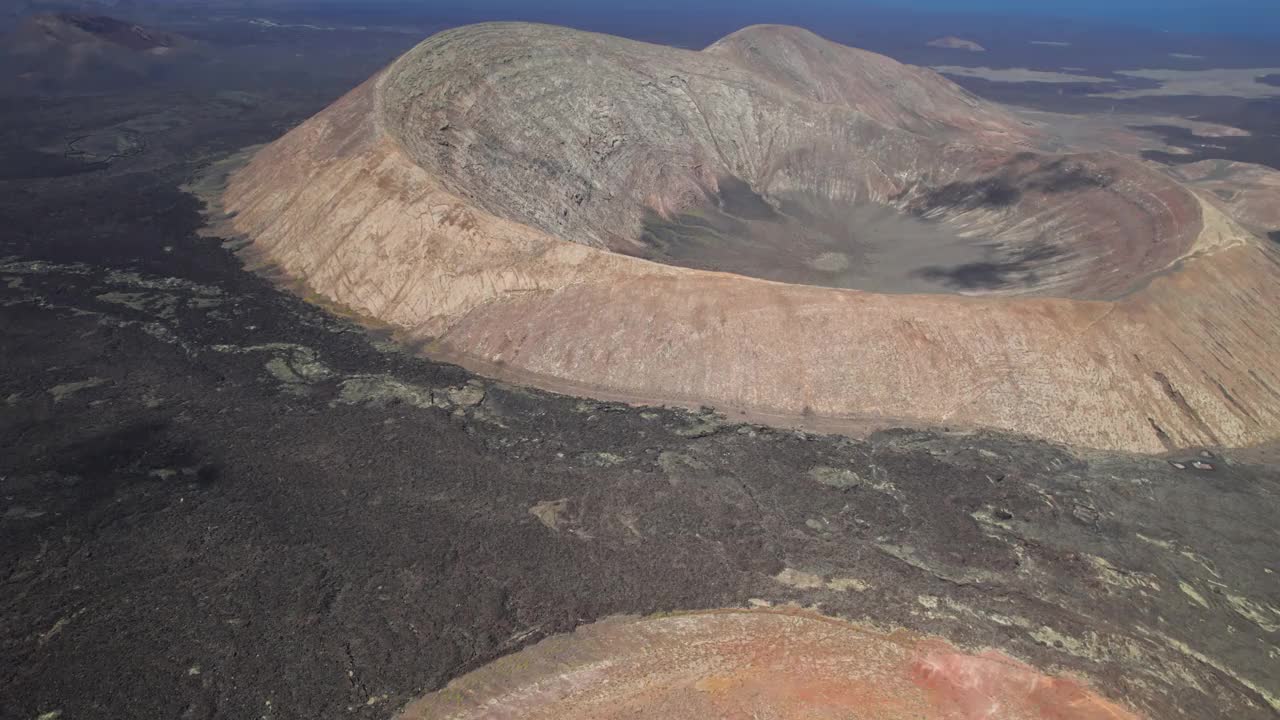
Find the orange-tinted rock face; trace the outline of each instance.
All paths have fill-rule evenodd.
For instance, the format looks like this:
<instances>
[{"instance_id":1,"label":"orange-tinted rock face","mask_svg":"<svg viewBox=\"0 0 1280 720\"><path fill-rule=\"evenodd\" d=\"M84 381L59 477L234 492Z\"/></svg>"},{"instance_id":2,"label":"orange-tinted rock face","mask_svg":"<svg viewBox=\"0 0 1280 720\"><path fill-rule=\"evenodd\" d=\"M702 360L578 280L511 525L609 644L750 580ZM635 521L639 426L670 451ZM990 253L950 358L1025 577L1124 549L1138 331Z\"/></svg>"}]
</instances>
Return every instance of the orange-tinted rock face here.
<instances>
[{"instance_id":1,"label":"orange-tinted rock face","mask_svg":"<svg viewBox=\"0 0 1280 720\"><path fill-rule=\"evenodd\" d=\"M887 634L810 614L766 612L721 611L644 620L614 619L581 628L571 635L552 638L451 682L449 686L410 705L401 715L402 720L541 718L564 720L760 718L780 720L1137 720L1138 716L1121 705L1098 696L1077 680L1050 677L999 653L966 654L937 639L926 639L904 632Z\"/></svg>"},{"instance_id":2,"label":"orange-tinted rock face","mask_svg":"<svg viewBox=\"0 0 1280 720\"><path fill-rule=\"evenodd\" d=\"M989 650L978 654L965 654L936 640L920 645L911 668L913 679L925 692L932 706L943 717L952 716L969 720L1013 716L1011 712L1022 712L1027 717L1048 720L1136 720L1137 716L1129 710L1094 693L1078 680L1051 677L998 652Z\"/></svg>"},{"instance_id":3,"label":"orange-tinted rock face","mask_svg":"<svg viewBox=\"0 0 1280 720\"><path fill-rule=\"evenodd\" d=\"M1216 205L1139 161L1110 153L1043 154L1029 129L1001 108L976 99L934 73L840 46L795 28L751 27L697 53L545 26L493 24L450 30L424 42L371 81L260 153L233 178L223 199L236 229L253 239L252 254L328 300L397 327L404 338L485 372L563 391L645 402L704 404L780 423L822 419L825 427L907 424L995 427L1087 446L1149 452L1198 445L1246 445L1280 438L1280 270L1275 247L1245 231ZM663 254L643 245L654 217L688 228L739 185L752 205L716 222L802 216L788 201L840 208L871 204L943 227L988 254L976 260L933 259L917 270L949 294L904 294L793 284L645 261ZM816 252L796 263L822 272L875 271L875 256L802 239L794 252Z\"/></svg>"}]
</instances>

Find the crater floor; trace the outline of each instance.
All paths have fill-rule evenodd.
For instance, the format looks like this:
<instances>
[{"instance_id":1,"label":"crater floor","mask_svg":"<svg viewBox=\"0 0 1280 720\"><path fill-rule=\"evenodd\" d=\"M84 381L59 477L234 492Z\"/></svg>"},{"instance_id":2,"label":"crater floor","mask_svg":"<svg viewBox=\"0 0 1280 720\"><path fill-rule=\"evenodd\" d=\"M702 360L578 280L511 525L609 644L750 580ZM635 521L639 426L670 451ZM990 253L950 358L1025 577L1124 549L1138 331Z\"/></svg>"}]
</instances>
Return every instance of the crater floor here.
<instances>
[{"instance_id":1,"label":"crater floor","mask_svg":"<svg viewBox=\"0 0 1280 720\"><path fill-rule=\"evenodd\" d=\"M969 293L990 291L1035 292L1041 272L1052 273L1052 261L1062 260L1063 251L1048 245L1034 246L1017 257L1007 257L998 244L984 237L965 237L944 223L923 219L887 206L870 203L840 204L813 194L792 194L774 199L763 198L738 179L721 179L718 192L699 204L669 219L650 212L636 247L622 252L658 262L697 269L727 272L779 282L890 293Z\"/></svg>"}]
</instances>

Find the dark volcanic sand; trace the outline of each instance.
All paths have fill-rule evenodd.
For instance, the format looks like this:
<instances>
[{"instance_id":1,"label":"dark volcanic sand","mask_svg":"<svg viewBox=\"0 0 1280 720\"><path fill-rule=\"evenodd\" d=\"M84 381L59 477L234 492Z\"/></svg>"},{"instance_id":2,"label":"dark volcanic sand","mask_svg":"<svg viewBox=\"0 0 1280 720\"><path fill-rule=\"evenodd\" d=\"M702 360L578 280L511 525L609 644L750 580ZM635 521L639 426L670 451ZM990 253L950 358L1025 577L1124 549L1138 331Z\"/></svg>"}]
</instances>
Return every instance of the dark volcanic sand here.
<instances>
[{"instance_id":1,"label":"dark volcanic sand","mask_svg":"<svg viewBox=\"0 0 1280 720\"><path fill-rule=\"evenodd\" d=\"M242 271L233 254L197 234L199 203L177 189L210 161L246 144L268 141L325 102L283 90L248 109L197 95L13 104L4 109L6 147L34 147L168 107L188 122L148 134L143 152L79 174L27 154L27 178L0 181L0 653L0 718L134 718L387 718L411 698L528 643L610 614L745 605L749 599L819 605L831 615L944 636L964 646L996 646L1041 667L1084 674L1107 694L1143 707L1151 718L1272 718L1280 670L1268 652L1276 645L1280 487L1274 467L1249 464L1233 454L1162 459L1076 452L1010 435L891 431L860 440L733 425L709 415L582 401L477 380L458 368L410 356Z\"/></svg>"}]
</instances>

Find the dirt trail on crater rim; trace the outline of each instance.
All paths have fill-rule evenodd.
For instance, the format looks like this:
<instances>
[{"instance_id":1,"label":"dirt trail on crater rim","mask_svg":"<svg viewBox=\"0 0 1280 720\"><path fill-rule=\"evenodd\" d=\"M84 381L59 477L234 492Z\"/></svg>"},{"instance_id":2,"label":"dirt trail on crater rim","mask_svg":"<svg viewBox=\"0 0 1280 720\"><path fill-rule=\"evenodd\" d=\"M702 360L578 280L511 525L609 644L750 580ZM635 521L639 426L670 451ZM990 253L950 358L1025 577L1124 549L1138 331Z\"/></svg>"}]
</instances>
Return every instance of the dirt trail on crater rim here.
<instances>
[{"instance_id":1,"label":"dirt trail on crater rim","mask_svg":"<svg viewBox=\"0 0 1280 720\"><path fill-rule=\"evenodd\" d=\"M452 29L429 38L375 77L259 153L232 177L221 201L235 230L251 238L250 257L328 301L400 329L401 336L471 366L547 387L655 402L700 403L759 416L1001 428L1084 446L1146 452L1201 445L1244 446L1280 438L1280 252L1232 219L1213 196L1193 190L1135 158L1109 153L1047 154L1044 131L964 91L933 72L832 43L797 28L756 25L694 52L548 26L499 23ZM921 248L922 262L889 279L868 256L894 246L893 227L871 240L841 235L840 219L863 217L867 207L928 226L947 241ZM744 275L754 269L693 252L711 236L805 268L781 282ZM870 282L828 282L823 275L862 272Z\"/></svg>"}]
</instances>

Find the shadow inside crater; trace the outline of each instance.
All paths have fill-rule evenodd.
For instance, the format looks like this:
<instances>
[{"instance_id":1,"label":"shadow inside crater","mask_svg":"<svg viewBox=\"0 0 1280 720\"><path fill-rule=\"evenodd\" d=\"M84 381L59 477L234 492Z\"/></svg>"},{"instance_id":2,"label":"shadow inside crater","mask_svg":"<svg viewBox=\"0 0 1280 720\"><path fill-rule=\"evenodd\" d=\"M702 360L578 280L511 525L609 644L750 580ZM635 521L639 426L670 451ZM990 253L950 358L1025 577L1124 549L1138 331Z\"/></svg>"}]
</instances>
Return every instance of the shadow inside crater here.
<instances>
[{"instance_id":1,"label":"shadow inside crater","mask_svg":"<svg viewBox=\"0 0 1280 720\"><path fill-rule=\"evenodd\" d=\"M925 189L908 205L913 214L923 216L940 210L961 212L979 209L1003 209L1014 206L1028 193L1053 194L1108 187L1114 179L1110 171L1097 172L1079 163L1064 158L1029 169L1015 167L1035 158L1029 152L1017 156L1002 170L987 177L970 181L958 181Z\"/></svg>"},{"instance_id":2,"label":"shadow inside crater","mask_svg":"<svg viewBox=\"0 0 1280 720\"><path fill-rule=\"evenodd\" d=\"M935 266L924 268L919 271L922 276L959 291L995 290L1014 287L1033 288L1041 283L1040 270L1050 263L1064 258L1067 254L1059 247L1040 241L1015 250L1001 259L993 259L947 267Z\"/></svg>"}]
</instances>

